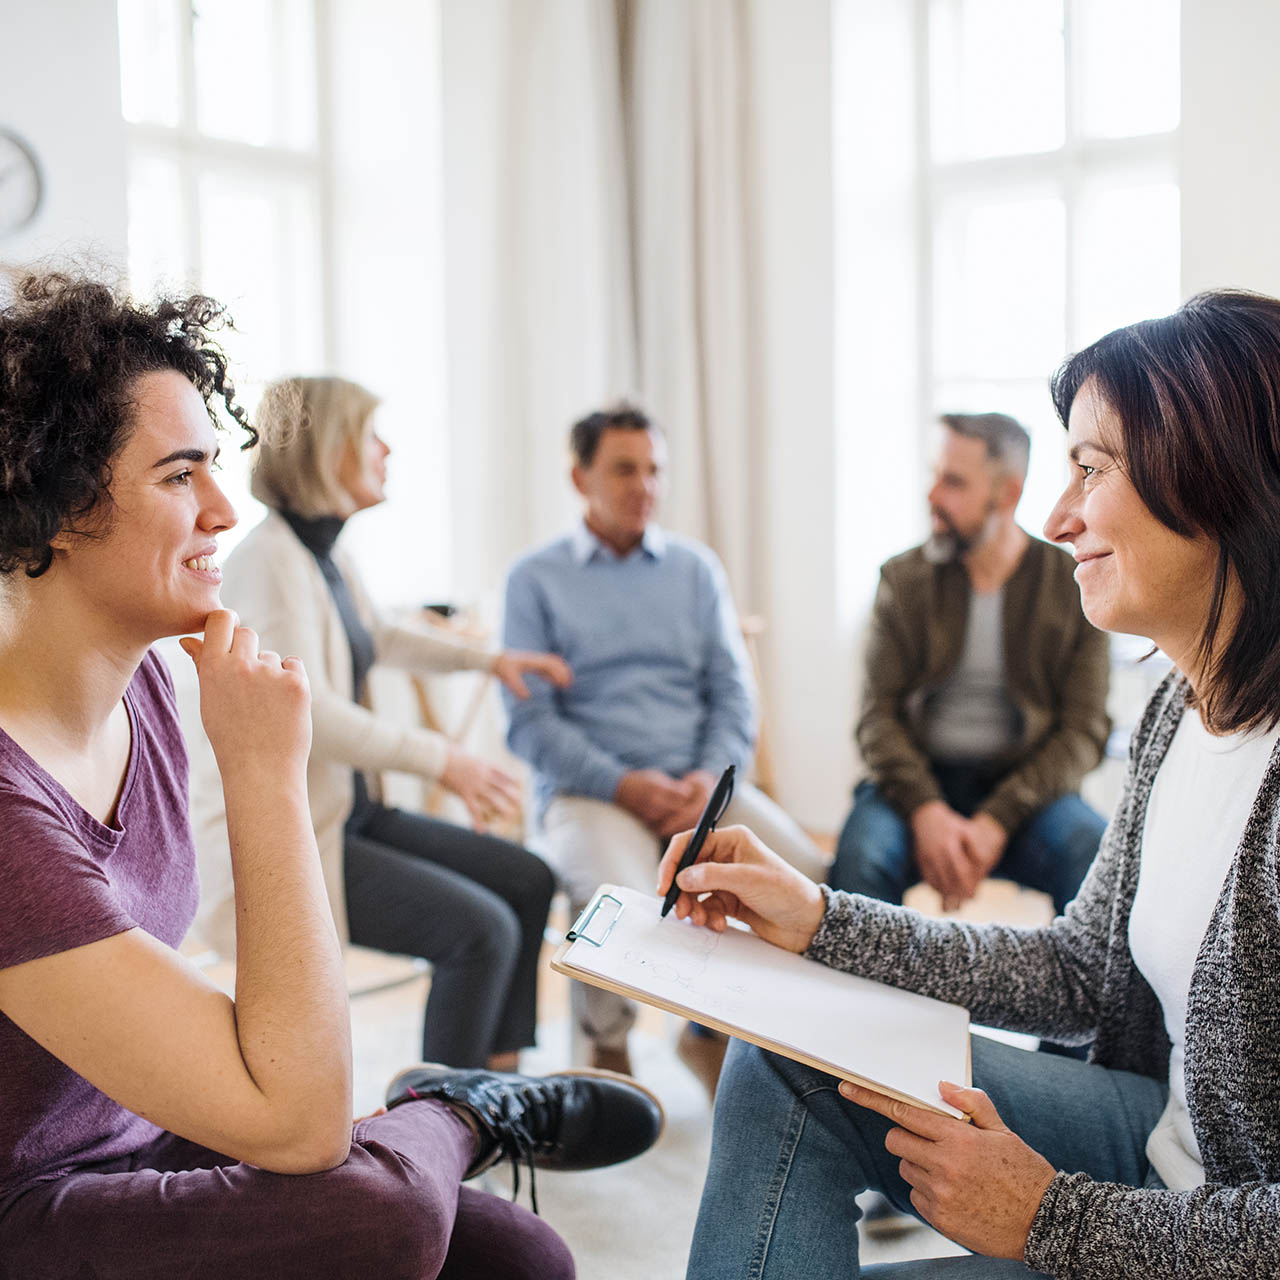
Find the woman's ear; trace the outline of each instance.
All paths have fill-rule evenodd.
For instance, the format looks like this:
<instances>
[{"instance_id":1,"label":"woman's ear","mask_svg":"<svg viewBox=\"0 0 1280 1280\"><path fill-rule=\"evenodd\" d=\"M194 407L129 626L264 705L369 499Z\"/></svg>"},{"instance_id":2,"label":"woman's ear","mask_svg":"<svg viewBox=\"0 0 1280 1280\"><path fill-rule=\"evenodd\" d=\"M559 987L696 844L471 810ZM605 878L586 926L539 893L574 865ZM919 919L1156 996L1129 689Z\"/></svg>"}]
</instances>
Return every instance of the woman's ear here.
<instances>
[{"instance_id":1,"label":"woman's ear","mask_svg":"<svg viewBox=\"0 0 1280 1280\"><path fill-rule=\"evenodd\" d=\"M92 510L78 520L78 527L64 526L48 541L56 559L72 550L87 538L104 535L110 532L116 508L111 498L109 490L104 488Z\"/></svg>"}]
</instances>

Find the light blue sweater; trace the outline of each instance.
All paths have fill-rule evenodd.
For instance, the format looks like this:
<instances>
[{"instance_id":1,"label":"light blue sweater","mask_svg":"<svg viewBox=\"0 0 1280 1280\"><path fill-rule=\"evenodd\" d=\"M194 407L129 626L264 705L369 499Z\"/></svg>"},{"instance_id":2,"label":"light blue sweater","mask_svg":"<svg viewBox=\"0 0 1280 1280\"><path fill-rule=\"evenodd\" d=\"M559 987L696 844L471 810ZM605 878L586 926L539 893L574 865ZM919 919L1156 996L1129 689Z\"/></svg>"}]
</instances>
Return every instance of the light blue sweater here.
<instances>
[{"instance_id":1,"label":"light blue sweater","mask_svg":"<svg viewBox=\"0 0 1280 1280\"><path fill-rule=\"evenodd\" d=\"M755 731L754 690L736 612L720 561L703 545L650 527L639 547L622 559L580 525L570 534L527 554L514 565L507 580L503 648L559 653L573 668L574 683L563 691L532 681L533 697L523 702L503 692L510 719L508 745L536 771L539 811L557 793L611 800L624 772L655 767L677 777L700 767L718 774L730 763L742 768L752 753Z\"/></svg>"}]
</instances>

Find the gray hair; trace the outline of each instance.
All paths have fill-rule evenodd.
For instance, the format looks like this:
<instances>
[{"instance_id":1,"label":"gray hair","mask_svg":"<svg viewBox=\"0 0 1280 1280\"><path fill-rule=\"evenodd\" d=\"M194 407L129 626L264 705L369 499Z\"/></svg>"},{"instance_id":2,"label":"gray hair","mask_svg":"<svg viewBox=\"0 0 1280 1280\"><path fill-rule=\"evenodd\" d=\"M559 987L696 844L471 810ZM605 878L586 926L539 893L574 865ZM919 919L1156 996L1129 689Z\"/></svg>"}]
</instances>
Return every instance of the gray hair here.
<instances>
[{"instance_id":1,"label":"gray hair","mask_svg":"<svg viewBox=\"0 0 1280 1280\"><path fill-rule=\"evenodd\" d=\"M334 377L285 378L267 387L255 416L261 435L251 474L252 496L275 510L284 509L306 517L347 514L349 501L338 482L337 473L343 449L349 443L358 446L369 419L379 402L378 397L357 383Z\"/></svg>"},{"instance_id":2,"label":"gray hair","mask_svg":"<svg viewBox=\"0 0 1280 1280\"><path fill-rule=\"evenodd\" d=\"M939 420L944 426L961 436L981 440L986 446L987 456L998 468L1022 481L1026 478L1029 463L1030 437L1026 429L1012 416L996 412L978 414L958 413L941 414Z\"/></svg>"}]
</instances>

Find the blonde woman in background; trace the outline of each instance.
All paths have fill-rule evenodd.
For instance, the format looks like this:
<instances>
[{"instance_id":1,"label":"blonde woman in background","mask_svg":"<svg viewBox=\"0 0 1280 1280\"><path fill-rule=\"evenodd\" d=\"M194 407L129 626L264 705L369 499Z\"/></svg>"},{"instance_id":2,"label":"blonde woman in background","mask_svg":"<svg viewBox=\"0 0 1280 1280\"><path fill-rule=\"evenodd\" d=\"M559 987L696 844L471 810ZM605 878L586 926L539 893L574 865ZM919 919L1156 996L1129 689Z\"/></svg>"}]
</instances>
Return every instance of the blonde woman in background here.
<instances>
[{"instance_id":1,"label":"blonde woman in background","mask_svg":"<svg viewBox=\"0 0 1280 1280\"><path fill-rule=\"evenodd\" d=\"M362 589L357 571L336 544L349 516L383 502L388 447L373 429L377 397L356 383L336 378L289 378L268 387L256 417L263 436L252 471L252 493L272 510L229 557L223 569L223 601L261 634L263 647L301 657L312 680L313 743L308 768L308 794L328 895L341 936L359 945L426 958L435 966L424 1022L423 1057L452 1065L514 1070L518 1049L534 1043L538 953L554 883L550 869L531 852L481 832L488 821L517 812L518 784L501 770L454 747L440 734L384 718L363 705L369 669L378 662L418 672L488 670L518 696L527 696L526 675L566 686L572 674L554 655L491 653L380 619ZM201 909L204 934L229 955L235 926L221 793L211 754L198 750L192 802L205 891ZM436 780L463 800L478 830L385 806L372 796L365 775L393 769Z\"/></svg>"}]
</instances>

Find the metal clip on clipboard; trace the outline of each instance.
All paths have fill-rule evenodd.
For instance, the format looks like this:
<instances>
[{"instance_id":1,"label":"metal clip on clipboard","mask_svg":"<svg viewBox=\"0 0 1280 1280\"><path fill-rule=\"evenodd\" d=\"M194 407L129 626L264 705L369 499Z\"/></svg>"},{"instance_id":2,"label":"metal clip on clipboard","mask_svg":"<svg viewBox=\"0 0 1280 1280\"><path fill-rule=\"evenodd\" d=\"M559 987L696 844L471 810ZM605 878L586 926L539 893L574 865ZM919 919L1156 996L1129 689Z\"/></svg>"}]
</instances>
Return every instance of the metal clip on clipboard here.
<instances>
[{"instance_id":1,"label":"metal clip on clipboard","mask_svg":"<svg viewBox=\"0 0 1280 1280\"><path fill-rule=\"evenodd\" d=\"M572 942L580 939L595 947L602 946L611 933L624 908L622 901L614 895L607 893L601 893L584 909L565 936L567 941ZM601 925L596 922L596 916L606 902L614 904L615 908L600 932ZM595 923L597 936L592 936L589 930Z\"/></svg>"}]
</instances>

